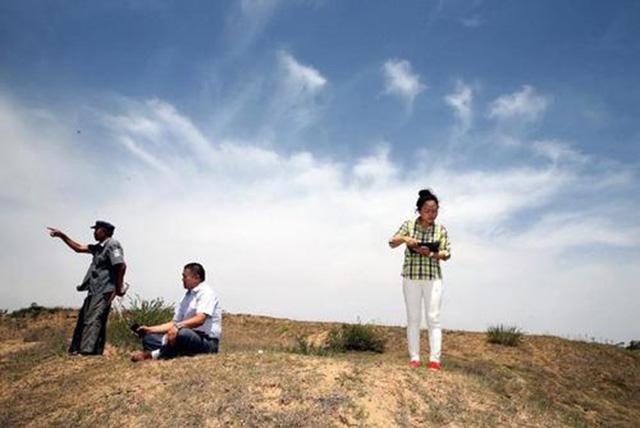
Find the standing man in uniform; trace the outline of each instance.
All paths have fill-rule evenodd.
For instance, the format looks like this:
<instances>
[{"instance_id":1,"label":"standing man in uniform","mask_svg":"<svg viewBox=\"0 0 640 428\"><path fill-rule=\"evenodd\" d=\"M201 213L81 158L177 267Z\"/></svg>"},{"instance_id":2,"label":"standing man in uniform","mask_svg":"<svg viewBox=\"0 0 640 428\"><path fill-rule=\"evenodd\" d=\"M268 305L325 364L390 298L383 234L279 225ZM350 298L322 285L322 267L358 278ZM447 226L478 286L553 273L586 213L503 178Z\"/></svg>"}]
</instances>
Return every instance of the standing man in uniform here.
<instances>
[{"instance_id":1,"label":"standing man in uniform","mask_svg":"<svg viewBox=\"0 0 640 428\"><path fill-rule=\"evenodd\" d=\"M78 253L90 253L93 257L91 264L81 284L77 287L78 291L88 291L88 294L79 313L71 344L68 352L73 355L77 354L88 355L102 355L106 339L106 327L112 300L117 296L123 296L125 292L124 285L124 277L126 269L122 247L118 241L112 238L115 228L111 223L98 220L93 227L96 244L82 245L73 240L60 230L48 227L50 237L59 238L73 250Z\"/></svg>"},{"instance_id":2,"label":"standing man in uniform","mask_svg":"<svg viewBox=\"0 0 640 428\"><path fill-rule=\"evenodd\" d=\"M218 296L211 287L205 281L205 271L202 265L198 263L190 263L184 266L182 277L183 286L187 291L175 309L174 316L171 321L153 326L140 326L137 331L142 338L143 351L135 353L131 356L131 360L135 362L152 359L168 359L183 355L192 355L204 353L217 353L219 348L219 341L221 334L222 311Z\"/></svg>"}]
</instances>

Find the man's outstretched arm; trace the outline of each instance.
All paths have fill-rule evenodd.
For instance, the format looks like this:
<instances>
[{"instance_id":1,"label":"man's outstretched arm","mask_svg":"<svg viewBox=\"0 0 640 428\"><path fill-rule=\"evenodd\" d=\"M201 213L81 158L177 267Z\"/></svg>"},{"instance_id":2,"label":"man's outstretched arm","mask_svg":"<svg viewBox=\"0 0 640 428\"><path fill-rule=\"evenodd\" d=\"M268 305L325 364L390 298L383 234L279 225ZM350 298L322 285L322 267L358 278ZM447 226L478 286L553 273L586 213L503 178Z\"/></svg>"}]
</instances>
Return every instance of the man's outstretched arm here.
<instances>
[{"instance_id":1,"label":"man's outstretched arm","mask_svg":"<svg viewBox=\"0 0 640 428\"><path fill-rule=\"evenodd\" d=\"M77 242L68 237L65 233L55 228L47 227L50 236L56 238L60 238L70 248L74 251L78 253L90 253L88 245L84 245Z\"/></svg>"}]
</instances>

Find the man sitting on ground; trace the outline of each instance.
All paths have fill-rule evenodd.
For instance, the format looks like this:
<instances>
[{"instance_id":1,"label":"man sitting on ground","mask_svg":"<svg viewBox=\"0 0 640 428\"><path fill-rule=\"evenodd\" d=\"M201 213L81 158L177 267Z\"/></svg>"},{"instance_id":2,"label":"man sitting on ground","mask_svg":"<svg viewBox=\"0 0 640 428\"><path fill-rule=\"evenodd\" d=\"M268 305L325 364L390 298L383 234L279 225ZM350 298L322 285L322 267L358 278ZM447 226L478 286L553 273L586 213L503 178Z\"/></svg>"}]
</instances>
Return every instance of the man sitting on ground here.
<instances>
[{"instance_id":1,"label":"man sitting on ground","mask_svg":"<svg viewBox=\"0 0 640 428\"><path fill-rule=\"evenodd\" d=\"M182 275L183 287L188 290L175 309L175 313L172 321L162 324L151 326L140 326L136 332L142 336L143 351L132 354L131 360L135 362L150 359L166 359L184 355L193 355L203 353L217 353L219 348L219 341L221 333L221 307L218 297L211 287L205 281L205 269L198 263L189 263L184 268Z\"/></svg>"}]
</instances>

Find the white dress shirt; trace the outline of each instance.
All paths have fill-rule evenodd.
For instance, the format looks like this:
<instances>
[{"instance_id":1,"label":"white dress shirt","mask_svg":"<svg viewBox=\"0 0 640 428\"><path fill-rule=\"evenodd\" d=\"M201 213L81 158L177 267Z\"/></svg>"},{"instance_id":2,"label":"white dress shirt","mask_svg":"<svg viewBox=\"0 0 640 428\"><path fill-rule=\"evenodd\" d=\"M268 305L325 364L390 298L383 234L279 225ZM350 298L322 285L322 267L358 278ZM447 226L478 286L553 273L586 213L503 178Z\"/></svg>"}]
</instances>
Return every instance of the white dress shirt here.
<instances>
[{"instance_id":1,"label":"white dress shirt","mask_svg":"<svg viewBox=\"0 0 640 428\"><path fill-rule=\"evenodd\" d=\"M219 298L212 288L204 281L192 289L187 291L175 310L173 321L179 322L192 317L199 313L204 313L206 316L205 322L201 325L193 329L199 331L213 338L220 338L221 334L221 325L222 311Z\"/></svg>"}]
</instances>

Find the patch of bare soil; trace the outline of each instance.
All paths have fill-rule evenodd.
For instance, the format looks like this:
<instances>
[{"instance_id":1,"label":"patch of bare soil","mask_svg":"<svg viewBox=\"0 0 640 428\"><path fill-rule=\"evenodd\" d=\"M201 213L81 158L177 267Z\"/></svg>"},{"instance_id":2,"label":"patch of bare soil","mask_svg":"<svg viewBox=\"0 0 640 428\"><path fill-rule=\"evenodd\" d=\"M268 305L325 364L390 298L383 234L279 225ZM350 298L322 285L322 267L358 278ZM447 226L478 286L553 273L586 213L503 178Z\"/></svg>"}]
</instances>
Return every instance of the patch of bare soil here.
<instances>
[{"instance_id":1,"label":"patch of bare soil","mask_svg":"<svg viewBox=\"0 0 640 428\"><path fill-rule=\"evenodd\" d=\"M4 359L11 354L15 353L32 348L38 343L36 342L25 342L22 340L17 340L16 339L12 340L0 341L0 361Z\"/></svg>"}]
</instances>

